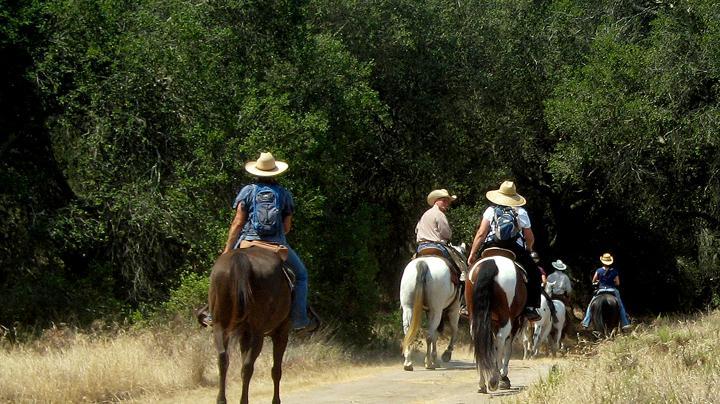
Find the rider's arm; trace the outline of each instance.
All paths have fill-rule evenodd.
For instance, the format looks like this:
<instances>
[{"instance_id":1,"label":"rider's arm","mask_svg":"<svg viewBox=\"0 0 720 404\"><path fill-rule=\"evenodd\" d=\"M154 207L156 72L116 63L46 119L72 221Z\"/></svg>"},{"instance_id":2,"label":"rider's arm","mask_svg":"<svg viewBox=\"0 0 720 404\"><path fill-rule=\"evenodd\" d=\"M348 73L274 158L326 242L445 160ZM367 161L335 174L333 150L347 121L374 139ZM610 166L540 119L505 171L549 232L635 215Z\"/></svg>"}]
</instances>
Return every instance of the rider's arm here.
<instances>
[{"instance_id":1,"label":"rider's arm","mask_svg":"<svg viewBox=\"0 0 720 404\"><path fill-rule=\"evenodd\" d=\"M614 278L614 282L617 288L618 287L620 286L620 280L619 275L616 275L615 280Z\"/></svg>"},{"instance_id":2,"label":"rider's arm","mask_svg":"<svg viewBox=\"0 0 720 404\"><path fill-rule=\"evenodd\" d=\"M598 276L597 272L595 272L593 278L592 277L592 282L594 285L597 281L598 283Z\"/></svg>"},{"instance_id":3,"label":"rider's arm","mask_svg":"<svg viewBox=\"0 0 720 404\"><path fill-rule=\"evenodd\" d=\"M523 237L525 240L526 245L526 249L529 251L533 251L534 243L535 239L534 238L534 234L531 228L527 227L522 229L523 233Z\"/></svg>"},{"instance_id":4,"label":"rider's arm","mask_svg":"<svg viewBox=\"0 0 720 404\"><path fill-rule=\"evenodd\" d=\"M480 247L486 238L489 231L490 226L490 222L486 219L483 218L474 238L473 241L469 257L468 258L468 264L471 265L476 261L475 257Z\"/></svg>"},{"instance_id":5,"label":"rider's arm","mask_svg":"<svg viewBox=\"0 0 720 404\"><path fill-rule=\"evenodd\" d=\"M237 240L247 219L247 214L242 204L238 203L235 216L230 226L228 238L223 253L226 253L230 251Z\"/></svg>"},{"instance_id":6,"label":"rider's arm","mask_svg":"<svg viewBox=\"0 0 720 404\"><path fill-rule=\"evenodd\" d=\"M292 227L292 215L287 215L283 220L283 225L284 233L287 234L289 233Z\"/></svg>"}]
</instances>

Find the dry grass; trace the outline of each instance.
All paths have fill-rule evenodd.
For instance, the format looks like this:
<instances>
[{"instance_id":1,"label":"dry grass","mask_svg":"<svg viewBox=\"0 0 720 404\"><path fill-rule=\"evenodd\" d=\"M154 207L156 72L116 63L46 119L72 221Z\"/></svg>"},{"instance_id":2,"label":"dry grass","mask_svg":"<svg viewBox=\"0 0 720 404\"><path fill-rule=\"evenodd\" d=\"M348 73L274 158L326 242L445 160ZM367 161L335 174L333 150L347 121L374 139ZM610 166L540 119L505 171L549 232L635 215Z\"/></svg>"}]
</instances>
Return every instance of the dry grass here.
<instances>
[{"instance_id":1,"label":"dry grass","mask_svg":"<svg viewBox=\"0 0 720 404\"><path fill-rule=\"evenodd\" d=\"M657 319L648 326L637 329L629 335L621 336L584 350L587 356L578 355L553 370L545 381L536 385L526 393L512 401L540 403L705 403L717 402L720 395L720 312L717 311L690 319Z\"/></svg>"},{"instance_id":2,"label":"dry grass","mask_svg":"<svg viewBox=\"0 0 720 404\"><path fill-rule=\"evenodd\" d=\"M7 346L0 350L0 402L36 402L51 403L138 400L176 394L193 389L215 386L217 382L216 356L208 330L176 327L169 329L83 333L68 329L54 328L46 331L43 336L34 342L21 345ZM301 342L292 340L285 357L284 374L297 379L309 378L318 373L326 373L330 363L341 363L350 355L326 333ZM268 340L257 363L253 380L260 380L263 389L271 385L270 374L272 345ZM232 355L229 378L239 379L238 356Z\"/></svg>"}]
</instances>

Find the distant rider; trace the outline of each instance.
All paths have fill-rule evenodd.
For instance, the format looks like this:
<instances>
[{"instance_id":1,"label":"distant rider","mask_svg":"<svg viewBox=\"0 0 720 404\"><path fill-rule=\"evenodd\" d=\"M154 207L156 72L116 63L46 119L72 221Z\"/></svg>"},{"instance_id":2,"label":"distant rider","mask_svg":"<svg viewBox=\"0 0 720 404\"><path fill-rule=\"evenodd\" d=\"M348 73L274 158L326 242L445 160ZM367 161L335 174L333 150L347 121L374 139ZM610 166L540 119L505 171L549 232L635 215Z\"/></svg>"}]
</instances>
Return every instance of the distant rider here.
<instances>
[{"instance_id":1,"label":"distant rider","mask_svg":"<svg viewBox=\"0 0 720 404\"><path fill-rule=\"evenodd\" d=\"M605 253L600 257L600 261L604 265L596 270L592 279L593 284L599 283L599 290L611 290L615 296L619 304L621 325L624 331L630 327L630 322L628 318L617 287L620 286L620 280L618 270L612 267L614 260L610 253ZM589 304L587 308L585 316L582 321L582 325L584 328L588 328L591 320L591 312L590 308L591 304Z\"/></svg>"},{"instance_id":2,"label":"distant rider","mask_svg":"<svg viewBox=\"0 0 720 404\"><path fill-rule=\"evenodd\" d=\"M573 313L572 309L570 296L572 293L572 283L570 278L565 272L568 266L562 262L563 261L559 259L551 263L551 266L555 269L547 278L547 285L546 290L548 290L551 299L556 299L562 301L565 305L567 310L571 313Z\"/></svg>"}]
</instances>

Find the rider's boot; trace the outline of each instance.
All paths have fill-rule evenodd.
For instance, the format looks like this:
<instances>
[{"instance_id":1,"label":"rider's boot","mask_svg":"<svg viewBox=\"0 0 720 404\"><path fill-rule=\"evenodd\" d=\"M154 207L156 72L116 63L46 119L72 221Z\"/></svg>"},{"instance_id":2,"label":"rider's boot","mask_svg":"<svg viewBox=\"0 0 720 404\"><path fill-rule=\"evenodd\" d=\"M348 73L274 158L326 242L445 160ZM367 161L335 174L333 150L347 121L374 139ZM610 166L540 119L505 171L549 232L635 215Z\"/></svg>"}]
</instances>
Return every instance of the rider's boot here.
<instances>
[{"instance_id":1,"label":"rider's boot","mask_svg":"<svg viewBox=\"0 0 720 404\"><path fill-rule=\"evenodd\" d=\"M536 308L528 306L524 308L523 314L528 321L533 322L538 321L541 319L541 315L539 313L538 308Z\"/></svg>"}]
</instances>

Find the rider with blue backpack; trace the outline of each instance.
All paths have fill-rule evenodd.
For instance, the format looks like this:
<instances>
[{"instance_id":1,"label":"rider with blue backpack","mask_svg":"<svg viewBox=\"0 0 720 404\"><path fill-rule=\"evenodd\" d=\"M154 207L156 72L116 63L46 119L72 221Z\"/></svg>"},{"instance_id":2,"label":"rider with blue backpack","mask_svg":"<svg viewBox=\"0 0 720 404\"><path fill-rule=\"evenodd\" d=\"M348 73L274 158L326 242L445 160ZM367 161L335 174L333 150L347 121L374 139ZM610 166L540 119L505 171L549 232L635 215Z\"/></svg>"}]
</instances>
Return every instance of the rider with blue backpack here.
<instances>
[{"instance_id":1,"label":"rider with blue backpack","mask_svg":"<svg viewBox=\"0 0 720 404\"><path fill-rule=\"evenodd\" d=\"M620 284L620 279L618 270L611 266L615 260L610 253L605 253L599 258L603 266L597 269L593 276L592 283L598 287L597 293L605 291L612 292L617 300L620 312L621 328L626 331L630 326L630 322L621 299L618 288ZM584 318L582 321L582 326L588 329L591 319L591 309L592 299L590 304L589 304Z\"/></svg>"},{"instance_id":2,"label":"rider with blue backpack","mask_svg":"<svg viewBox=\"0 0 720 404\"><path fill-rule=\"evenodd\" d=\"M532 232L530 219L526 210L522 207L526 202L525 198L517 193L515 184L510 181L504 181L498 190L491 190L486 193L487 199L494 204L489 207L484 211L482 220L474 238L468 261L469 267L475 262L477 253L490 247L497 247L510 250L516 255L516 260L526 271L528 280L527 285L527 300L524 315L530 321L536 321L541 318L538 312L540 306L541 288L541 281L539 269L531 257L534 244L534 233Z\"/></svg>"},{"instance_id":3,"label":"rider with blue backpack","mask_svg":"<svg viewBox=\"0 0 720 404\"><path fill-rule=\"evenodd\" d=\"M276 182L274 177L281 174L287 170L288 164L281 161L276 161L272 153L261 153L259 160L246 163L245 170L256 177L256 181L243 187L237 195L233 204L236 214L230 226L228 238L223 253L227 252L238 247L243 240L252 241L258 240L281 245L287 247L288 252L287 263L294 273L295 280L291 315L292 327L297 331L304 329L311 323L307 313L308 275L307 269L297 254L287 242L286 235L292 228L292 219L295 208L291 193Z\"/></svg>"}]
</instances>

